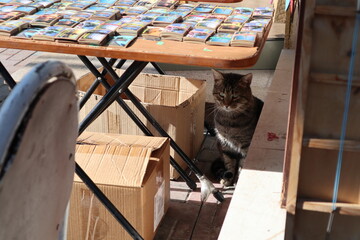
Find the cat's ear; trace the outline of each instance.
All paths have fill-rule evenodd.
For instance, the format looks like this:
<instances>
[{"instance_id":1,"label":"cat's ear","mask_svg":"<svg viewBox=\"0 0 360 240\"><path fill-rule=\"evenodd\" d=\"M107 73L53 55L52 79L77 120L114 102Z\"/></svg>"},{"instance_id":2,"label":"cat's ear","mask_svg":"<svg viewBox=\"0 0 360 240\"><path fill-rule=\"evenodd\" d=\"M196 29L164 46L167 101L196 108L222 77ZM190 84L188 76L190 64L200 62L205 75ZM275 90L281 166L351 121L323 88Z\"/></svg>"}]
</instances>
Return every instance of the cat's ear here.
<instances>
[{"instance_id":1,"label":"cat's ear","mask_svg":"<svg viewBox=\"0 0 360 240\"><path fill-rule=\"evenodd\" d=\"M222 73L214 69L212 69L213 74L215 82L222 81L223 81L224 77Z\"/></svg>"},{"instance_id":2,"label":"cat's ear","mask_svg":"<svg viewBox=\"0 0 360 240\"><path fill-rule=\"evenodd\" d=\"M245 75L241 78L241 82L245 84L245 85L249 87L251 84L253 75L251 74L253 73L249 73Z\"/></svg>"}]
</instances>

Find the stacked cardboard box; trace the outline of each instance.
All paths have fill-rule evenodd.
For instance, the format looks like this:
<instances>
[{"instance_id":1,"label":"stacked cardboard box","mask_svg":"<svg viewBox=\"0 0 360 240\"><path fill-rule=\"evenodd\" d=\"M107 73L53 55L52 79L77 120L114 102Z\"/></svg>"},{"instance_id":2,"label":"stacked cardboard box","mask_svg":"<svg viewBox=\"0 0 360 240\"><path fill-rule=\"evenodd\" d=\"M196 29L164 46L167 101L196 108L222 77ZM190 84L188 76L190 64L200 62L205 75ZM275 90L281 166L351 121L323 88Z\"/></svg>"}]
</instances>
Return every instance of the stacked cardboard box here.
<instances>
[{"instance_id":1,"label":"stacked cardboard box","mask_svg":"<svg viewBox=\"0 0 360 240\"><path fill-rule=\"evenodd\" d=\"M151 74L140 74L134 81L129 88L145 107L190 158L194 158L200 149L203 138L204 123L205 101L205 81L189 79L183 77L175 76ZM141 131L131 119L127 115L119 105L115 102L95 121L89 126L88 130L97 132L116 133L135 135L144 135ZM104 88L99 87L80 112L80 119L84 118L106 92ZM90 73L78 80L78 87L81 97L81 91L86 91L96 78ZM125 101L129 106L151 131L154 135L159 136L157 132L147 120L142 115L130 101L125 99ZM170 155L184 168L186 168L185 162L171 149ZM170 178L175 179L180 175L171 167L170 174Z\"/></svg>"},{"instance_id":2,"label":"stacked cardboard box","mask_svg":"<svg viewBox=\"0 0 360 240\"><path fill-rule=\"evenodd\" d=\"M169 140L161 137L130 136L125 135L85 132L78 139L76 150L75 160L85 171L110 200L140 234L145 239L153 239L160 222L168 208L170 195L169 180ZM128 234L79 178L75 176L70 203L70 211L68 229L68 240L90 239L104 240L133 239Z\"/></svg>"}]
</instances>

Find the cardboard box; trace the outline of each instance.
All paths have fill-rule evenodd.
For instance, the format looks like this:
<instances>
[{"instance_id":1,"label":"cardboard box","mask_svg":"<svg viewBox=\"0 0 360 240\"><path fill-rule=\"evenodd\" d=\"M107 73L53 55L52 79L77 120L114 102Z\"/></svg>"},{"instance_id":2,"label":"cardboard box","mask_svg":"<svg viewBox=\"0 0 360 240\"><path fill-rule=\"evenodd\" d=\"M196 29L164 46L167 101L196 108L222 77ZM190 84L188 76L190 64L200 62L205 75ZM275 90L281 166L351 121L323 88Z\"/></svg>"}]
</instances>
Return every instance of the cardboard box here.
<instances>
[{"instance_id":1,"label":"cardboard box","mask_svg":"<svg viewBox=\"0 0 360 240\"><path fill-rule=\"evenodd\" d=\"M170 195L169 176L169 140L161 137L150 137L84 132L78 139L75 158L77 162L145 240L153 239L160 222L168 208ZM68 229L68 240L83 240L87 239L104 240L132 239L125 230L79 178L75 176L70 202L70 209Z\"/></svg>"},{"instance_id":2,"label":"cardboard box","mask_svg":"<svg viewBox=\"0 0 360 240\"><path fill-rule=\"evenodd\" d=\"M201 80L194 80L176 76L152 74L140 74L134 81L129 88L151 114L190 158L194 158L200 149L203 139L205 107L205 88L206 82ZM143 135L143 133L115 101L94 123L92 123L87 130L96 132L115 133L135 135ZM80 112L80 120L82 120L101 98L106 92L104 88L99 87ZM95 78L90 72L77 81L79 91L86 91L93 82ZM151 131L156 136L160 136L152 126L130 101L125 99L125 101L128 105ZM187 166L183 159L171 149L170 153L182 168L186 168ZM175 179L180 175L171 167L170 172L170 178Z\"/></svg>"}]
</instances>

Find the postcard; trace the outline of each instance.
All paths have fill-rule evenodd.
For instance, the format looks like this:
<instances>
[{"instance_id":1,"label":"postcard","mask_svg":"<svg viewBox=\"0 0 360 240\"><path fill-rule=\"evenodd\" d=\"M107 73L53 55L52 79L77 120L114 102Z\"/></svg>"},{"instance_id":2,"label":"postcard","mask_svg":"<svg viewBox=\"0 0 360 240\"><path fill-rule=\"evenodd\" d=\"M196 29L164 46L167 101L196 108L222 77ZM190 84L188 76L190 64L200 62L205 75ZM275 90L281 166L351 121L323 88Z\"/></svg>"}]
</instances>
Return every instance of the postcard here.
<instances>
[{"instance_id":1,"label":"postcard","mask_svg":"<svg viewBox=\"0 0 360 240\"><path fill-rule=\"evenodd\" d=\"M86 20L75 26L76 29L81 29L90 30L95 28L100 25L104 23L104 21L92 19L88 20Z\"/></svg>"},{"instance_id":2,"label":"postcard","mask_svg":"<svg viewBox=\"0 0 360 240\"><path fill-rule=\"evenodd\" d=\"M233 37L233 42L234 40L239 41L250 41L254 42L256 40L256 36L258 35L254 34L248 33L243 33L241 31L240 33L236 33Z\"/></svg>"},{"instance_id":3,"label":"postcard","mask_svg":"<svg viewBox=\"0 0 360 240\"><path fill-rule=\"evenodd\" d=\"M78 42L81 43L85 43L98 45L102 45L104 40L107 40L105 39L109 36L106 34L104 34L96 32L86 32L79 38Z\"/></svg>"},{"instance_id":4,"label":"postcard","mask_svg":"<svg viewBox=\"0 0 360 240\"><path fill-rule=\"evenodd\" d=\"M205 20L205 16L201 15L189 15L184 18L186 20L184 21L189 21L198 22L203 20L204 18Z\"/></svg>"},{"instance_id":5,"label":"postcard","mask_svg":"<svg viewBox=\"0 0 360 240\"><path fill-rule=\"evenodd\" d=\"M73 19L68 19L69 18L65 19L61 19L56 23L53 25L58 26L62 26L73 27L77 25L78 23L79 25L79 21L77 21Z\"/></svg>"},{"instance_id":6,"label":"postcard","mask_svg":"<svg viewBox=\"0 0 360 240\"><path fill-rule=\"evenodd\" d=\"M153 1L141 0L142 1L138 1L137 4L136 2L134 6L141 6L145 7L149 9L153 7L154 3Z\"/></svg>"},{"instance_id":7,"label":"postcard","mask_svg":"<svg viewBox=\"0 0 360 240\"><path fill-rule=\"evenodd\" d=\"M121 1L117 1L115 4L115 6L122 6L120 5L127 6L132 6L138 1L136 0L119 0Z\"/></svg>"},{"instance_id":8,"label":"postcard","mask_svg":"<svg viewBox=\"0 0 360 240\"><path fill-rule=\"evenodd\" d=\"M31 24L33 26L43 26L52 25L58 21L58 20L63 17L57 14L49 14L47 15L42 15L32 21Z\"/></svg>"},{"instance_id":9,"label":"postcard","mask_svg":"<svg viewBox=\"0 0 360 240\"><path fill-rule=\"evenodd\" d=\"M33 36L34 35L40 32L41 30L42 32L42 28L29 28L27 29L26 29L13 36L13 37L18 38L24 38L31 39Z\"/></svg>"},{"instance_id":10,"label":"postcard","mask_svg":"<svg viewBox=\"0 0 360 240\"><path fill-rule=\"evenodd\" d=\"M220 25L218 29L218 32L236 32L240 30L242 26L242 24L240 23L224 23Z\"/></svg>"},{"instance_id":11,"label":"postcard","mask_svg":"<svg viewBox=\"0 0 360 240\"><path fill-rule=\"evenodd\" d=\"M79 12L75 15L71 16L71 18L76 18L89 19L93 14L93 13L82 11L83 12Z\"/></svg>"},{"instance_id":12,"label":"postcard","mask_svg":"<svg viewBox=\"0 0 360 240\"><path fill-rule=\"evenodd\" d=\"M14 30L18 29L18 26L8 25L0 25L0 32L10 32Z\"/></svg>"},{"instance_id":13,"label":"postcard","mask_svg":"<svg viewBox=\"0 0 360 240\"><path fill-rule=\"evenodd\" d=\"M193 38L205 41L206 39L214 33L214 31L209 29L193 29L185 36L184 40L188 39Z\"/></svg>"},{"instance_id":14,"label":"postcard","mask_svg":"<svg viewBox=\"0 0 360 240\"><path fill-rule=\"evenodd\" d=\"M233 8L232 7L218 6L217 7L216 6L212 12L212 13L216 14L227 15L231 15L233 11Z\"/></svg>"},{"instance_id":15,"label":"postcard","mask_svg":"<svg viewBox=\"0 0 360 240\"><path fill-rule=\"evenodd\" d=\"M39 34L51 37L55 37L57 34L66 29L65 27L59 26L51 26L49 27L48 27L44 29L42 30L44 31L39 32Z\"/></svg>"},{"instance_id":16,"label":"postcard","mask_svg":"<svg viewBox=\"0 0 360 240\"><path fill-rule=\"evenodd\" d=\"M264 17L271 18L273 15L274 9L269 7L257 7L259 8L255 8L253 12L253 17L255 18L259 17L260 19L261 17L264 18Z\"/></svg>"},{"instance_id":17,"label":"postcard","mask_svg":"<svg viewBox=\"0 0 360 240\"><path fill-rule=\"evenodd\" d=\"M125 14L129 14L134 15L142 14L148 11L148 8L147 8L143 6L132 6L134 7L129 7L125 12Z\"/></svg>"},{"instance_id":18,"label":"postcard","mask_svg":"<svg viewBox=\"0 0 360 240\"><path fill-rule=\"evenodd\" d=\"M181 19L181 16L175 15L161 15L163 16L159 16L154 19L154 23L157 22L168 23L172 23L176 22L180 17Z\"/></svg>"},{"instance_id":19,"label":"postcard","mask_svg":"<svg viewBox=\"0 0 360 240\"><path fill-rule=\"evenodd\" d=\"M145 13L148 14L157 14L159 15L166 14L170 11L169 9L161 8L154 8L149 10Z\"/></svg>"},{"instance_id":20,"label":"postcard","mask_svg":"<svg viewBox=\"0 0 360 240\"><path fill-rule=\"evenodd\" d=\"M1 6L0 4L0 12L12 12L19 6L17 5L5 5Z\"/></svg>"},{"instance_id":21,"label":"postcard","mask_svg":"<svg viewBox=\"0 0 360 240\"><path fill-rule=\"evenodd\" d=\"M195 28L203 28L216 29L221 23L222 22L214 21L204 21L204 20L200 22L195 25Z\"/></svg>"},{"instance_id":22,"label":"postcard","mask_svg":"<svg viewBox=\"0 0 360 240\"><path fill-rule=\"evenodd\" d=\"M226 15L216 14L213 14L205 16L204 20L209 21L218 21L222 22L223 21L229 16Z\"/></svg>"},{"instance_id":23,"label":"postcard","mask_svg":"<svg viewBox=\"0 0 360 240\"><path fill-rule=\"evenodd\" d=\"M28 22L21 19L16 19L18 20L11 20L7 21L4 23L2 24L5 25L9 25L19 27L20 29L27 28L30 26Z\"/></svg>"},{"instance_id":24,"label":"postcard","mask_svg":"<svg viewBox=\"0 0 360 240\"><path fill-rule=\"evenodd\" d=\"M248 21L250 19L249 16L243 15L231 15L227 17L224 22L233 22L244 23Z\"/></svg>"},{"instance_id":25,"label":"postcard","mask_svg":"<svg viewBox=\"0 0 360 240\"><path fill-rule=\"evenodd\" d=\"M126 24L125 24L121 26L121 29L125 29L133 31L137 31L142 28L146 27L147 23L139 22L131 22Z\"/></svg>"},{"instance_id":26,"label":"postcard","mask_svg":"<svg viewBox=\"0 0 360 240\"><path fill-rule=\"evenodd\" d=\"M17 12L22 12L28 14L32 14L36 12L37 10L37 8L33 7L24 6L20 6L16 8L12 11Z\"/></svg>"},{"instance_id":27,"label":"postcard","mask_svg":"<svg viewBox=\"0 0 360 240\"><path fill-rule=\"evenodd\" d=\"M114 36L110 41L108 45L110 46L114 46L127 47L132 42L136 39L136 36Z\"/></svg>"},{"instance_id":28,"label":"postcard","mask_svg":"<svg viewBox=\"0 0 360 240\"><path fill-rule=\"evenodd\" d=\"M82 29L68 28L59 33L56 37L56 39L63 39L76 41L80 36L86 32L86 30Z\"/></svg>"},{"instance_id":29,"label":"postcard","mask_svg":"<svg viewBox=\"0 0 360 240\"><path fill-rule=\"evenodd\" d=\"M266 26L265 24L258 22L248 22L247 24L246 22L242 28L243 31L248 31L259 32L263 32Z\"/></svg>"},{"instance_id":30,"label":"postcard","mask_svg":"<svg viewBox=\"0 0 360 240\"><path fill-rule=\"evenodd\" d=\"M106 6L98 4L94 4L96 5L93 5L87 8L86 10L95 11L102 11L110 7L111 6Z\"/></svg>"},{"instance_id":31,"label":"postcard","mask_svg":"<svg viewBox=\"0 0 360 240\"><path fill-rule=\"evenodd\" d=\"M126 13L124 12L130 7L128 6L113 6L109 9L113 9L117 10L122 14Z\"/></svg>"},{"instance_id":32,"label":"postcard","mask_svg":"<svg viewBox=\"0 0 360 240\"><path fill-rule=\"evenodd\" d=\"M167 32L179 35L183 35L189 31L190 27L184 24L179 25L181 24L174 25L176 24L172 24L167 26L166 26L163 32L163 33Z\"/></svg>"},{"instance_id":33,"label":"postcard","mask_svg":"<svg viewBox=\"0 0 360 240\"><path fill-rule=\"evenodd\" d=\"M116 0L99 0L96 2L103 4L113 5L118 1Z\"/></svg>"},{"instance_id":34,"label":"postcard","mask_svg":"<svg viewBox=\"0 0 360 240\"><path fill-rule=\"evenodd\" d=\"M161 40L161 34L164 30L164 28L162 27L148 27L142 32L141 36L145 38L145 39L154 40L158 41Z\"/></svg>"},{"instance_id":35,"label":"postcard","mask_svg":"<svg viewBox=\"0 0 360 240\"><path fill-rule=\"evenodd\" d=\"M89 7L90 6L96 3L94 2L88 2L82 1L84 2L78 2L69 4L66 8L67 9L73 9L82 10Z\"/></svg>"},{"instance_id":36,"label":"postcard","mask_svg":"<svg viewBox=\"0 0 360 240\"><path fill-rule=\"evenodd\" d=\"M215 34L209 38L209 40L205 43L212 45L223 45L228 46L230 43L232 39L233 34L225 33L217 33Z\"/></svg>"},{"instance_id":37,"label":"postcard","mask_svg":"<svg viewBox=\"0 0 360 240\"><path fill-rule=\"evenodd\" d=\"M136 20L141 22L145 22L149 23L149 24L153 22L153 20L158 16L152 16L142 15L138 15L136 18Z\"/></svg>"},{"instance_id":38,"label":"postcard","mask_svg":"<svg viewBox=\"0 0 360 240\"><path fill-rule=\"evenodd\" d=\"M180 16L185 17L191 12L187 11L181 11L176 10L168 12L168 15L176 15Z\"/></svg>"},{"instance_id":39,"label":"postcard","mask_svg":"<svg viewBox=\"0 0 360 240\"><path fill-rule=\"evenodd\" d=\"M105 23L100 25L97 26L97 28L96 26L94 30L108 30L112 32L114 32L121 26L114 24Z\"/></svg>"},{"instance_id":40,"label":"postcard","mask_svg":"<svg viewBox=\"0 0 360 240\"><path fill-rule=\"evenodd\" d=\"M251 16L254 10L254 9L246 7L235 7L234 10L233 14L240 15L244 15Z\"/></svg>"},{"instance_id":41,"label":"postcard","mask_svg":"<svg viewBox=\"0 0 360 240\"><path fill-rule=\"evenodd\" d=\"M33 14L35 15L46 15L51 14L55 14L59 11L57 9L47 8L43 9L40 9L42 10L36 12L36 13Z\"/></svg>"},{"instance_id":42,"label":"postcard","mask_svg":"<svg viewBox=\"0 0 360 240\"><path fill-rule=\"evenodd\" d=\"M11 12L6 12L8 13L0 13L0 21L5 21L16 18L25 14L21 13Z\"/></svg>"}]
</instances>

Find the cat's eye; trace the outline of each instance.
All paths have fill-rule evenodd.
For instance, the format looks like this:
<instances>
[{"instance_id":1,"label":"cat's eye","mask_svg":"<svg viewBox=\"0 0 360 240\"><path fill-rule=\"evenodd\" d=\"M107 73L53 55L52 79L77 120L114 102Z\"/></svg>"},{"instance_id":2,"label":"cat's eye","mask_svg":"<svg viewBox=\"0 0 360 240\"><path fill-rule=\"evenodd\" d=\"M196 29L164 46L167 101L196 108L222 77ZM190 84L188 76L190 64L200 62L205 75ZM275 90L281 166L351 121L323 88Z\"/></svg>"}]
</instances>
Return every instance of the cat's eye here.
<instances>
[{"instance_id":1,"label":"cat's eye","mask_svg":"<svg viewBox=\"0 0 360 240\"><path fill-rule=\"evenodd\" d=\"M232 98L235 99L239 98L240 96L237 94L232 94Z\"/></svg>"},{"instance_id":2,"label":"cat's eye","mask_svg":"<svg viewBox=\"0 0 360 240\"><path fill-rule=\"evenodd\" d=\"M224 92L220 92L219 95L220 97L224 98L225 97L225 93Z\"/></svg>"}]
</instances>

